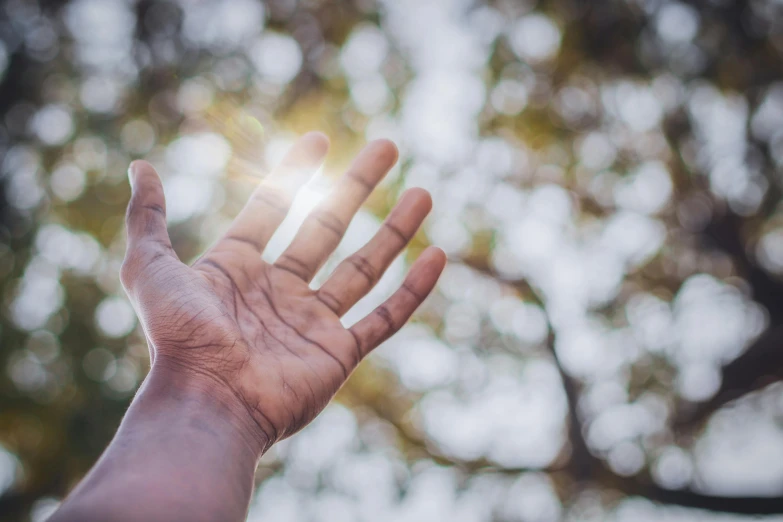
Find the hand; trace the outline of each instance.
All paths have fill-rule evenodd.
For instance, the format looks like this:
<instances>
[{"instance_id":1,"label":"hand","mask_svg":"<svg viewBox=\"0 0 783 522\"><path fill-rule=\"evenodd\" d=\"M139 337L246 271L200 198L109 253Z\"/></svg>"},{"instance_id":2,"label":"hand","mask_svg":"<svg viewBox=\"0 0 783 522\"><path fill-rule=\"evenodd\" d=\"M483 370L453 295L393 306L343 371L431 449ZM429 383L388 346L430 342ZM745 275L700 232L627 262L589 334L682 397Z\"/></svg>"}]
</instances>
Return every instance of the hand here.
<instances>
[{"instance_id":1,"label":"hand","mask_svg":"<svg viewBox=\"0 0 783 522\"><path fill-rule=\"evenodd\" d=\"M361 152L330 195L308 217L287 250L271 265L260 259L264 247L289 210L295 191L288 188L293 173L315 172L328 150L328 140L320 133L309 133L298 140L278 167L261 183L225 235L190 267L180 262L173 250L166 229L164 196L160 180L150 163L135 161L129 171L133 192L127 214L128 248L121 272L122 282L139 316L149 344L153 369L170 373L173 382L191 384L215 394L249 420L256 437L265 447L295 432L312 420L325 406L364 356L398 330L431 291L446 262L441 250L430 247L415 262L400 289L374 311L350 328L343 328L339 318L374 286L383 273L412 237L431 208L431 198L424 189L409 189L403 196L375 236L356 253L342 262L318 290L311 290L309 283L337 245L356 211L397 159L396 146L385 140L372 142Z\"/></svg>"}]
</instances>

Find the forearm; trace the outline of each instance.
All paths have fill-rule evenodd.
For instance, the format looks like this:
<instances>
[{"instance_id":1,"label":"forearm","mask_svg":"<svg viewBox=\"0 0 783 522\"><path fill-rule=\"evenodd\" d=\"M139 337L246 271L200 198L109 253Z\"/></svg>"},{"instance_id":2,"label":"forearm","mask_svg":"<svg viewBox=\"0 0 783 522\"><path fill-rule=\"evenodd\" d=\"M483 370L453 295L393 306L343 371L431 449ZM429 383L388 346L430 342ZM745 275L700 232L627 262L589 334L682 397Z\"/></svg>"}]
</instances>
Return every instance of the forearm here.
<instances>
[{"instance_id":1,"label":"forearm","mask_svg":"<svg viewBox=\"0 0 783 522\"><path fill-rule=\"evenodd\" d=\"M130 407L113 441L94 468L63 504L62 508L51 518L52 522L96 520L109 521L215 521L244 520L253 487L253 477L258 459L267 443L229 399L190 379L154 367Z\"/></svg>"}]
</instances>

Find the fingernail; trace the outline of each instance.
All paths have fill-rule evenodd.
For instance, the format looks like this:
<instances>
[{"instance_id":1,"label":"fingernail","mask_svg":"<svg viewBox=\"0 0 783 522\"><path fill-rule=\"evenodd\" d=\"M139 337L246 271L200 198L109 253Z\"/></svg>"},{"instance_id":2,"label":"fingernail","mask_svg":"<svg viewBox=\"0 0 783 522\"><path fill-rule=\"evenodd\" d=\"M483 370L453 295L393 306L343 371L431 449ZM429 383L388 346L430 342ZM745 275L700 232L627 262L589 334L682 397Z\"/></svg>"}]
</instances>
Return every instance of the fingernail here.
<instances>
[{"instance_id":1,"label":"fingernail","mask_svg":"<svg viewBox=\"0 0 783 522\"><path fill-rule=\"evenodd\" d=\"M133 187L135 175L135 170L136 162L134 161L132 162L131 162L128 168L128 172L129 182L131 186L132 189Z\"/></svg>"}]
</instances>

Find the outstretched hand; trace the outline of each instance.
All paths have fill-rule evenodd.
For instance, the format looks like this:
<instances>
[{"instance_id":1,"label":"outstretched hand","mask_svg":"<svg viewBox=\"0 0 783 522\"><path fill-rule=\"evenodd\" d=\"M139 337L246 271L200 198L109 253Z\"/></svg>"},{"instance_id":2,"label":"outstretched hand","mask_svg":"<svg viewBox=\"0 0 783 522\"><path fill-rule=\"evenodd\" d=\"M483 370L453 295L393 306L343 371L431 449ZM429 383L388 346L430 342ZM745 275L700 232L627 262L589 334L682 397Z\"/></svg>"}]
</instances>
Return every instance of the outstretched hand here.
<instances>
[{"instance_id":1,"label":"outstretched hand","mask_svg":"<svg viewBox=\"0 0 783 522\"><path fill-rule=\"evenodd\" d=\"M308 216L289 247L272 265L260 258L269 239L286 216L296 191L289 187L294 174L316 171L328 150L328 139L320 133L307 133L295 143L280 165L262 182L224 236L190 267L182 263L173 251L166 228L164 195L160 179L151 165L140 160L131 164L130 175L133 193L127 212L128 248L121 272L122 282L135 307L148 340L153 367L176 376L176 381L190 383L217 395L248 420L264 447L288 436L305 426L322 410L364 356L397 331L432 290L445 264L445 255L437 248L428 248L413 265L400 288L389 299L349 329L339 319L372 288L415 233L431 208L431 196L423 189L407 190L375 236L361 249L340 263L320 289L312 290L308 284L338 244L356 211L397 159L396 146L385 140L374 141L363 149L329 196Z\"/></svg>"}]
</instances>

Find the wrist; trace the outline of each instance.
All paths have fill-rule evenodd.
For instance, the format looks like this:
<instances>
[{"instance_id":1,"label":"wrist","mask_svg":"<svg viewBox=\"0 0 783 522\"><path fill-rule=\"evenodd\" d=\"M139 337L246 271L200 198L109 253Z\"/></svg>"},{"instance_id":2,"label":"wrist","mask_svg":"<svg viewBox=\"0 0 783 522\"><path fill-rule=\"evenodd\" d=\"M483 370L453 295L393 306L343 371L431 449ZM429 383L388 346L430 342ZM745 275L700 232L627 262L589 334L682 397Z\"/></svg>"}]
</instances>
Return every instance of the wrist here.
<instances>
[{"instance_id":1,"label":"wrist","mask_svg":"<svg viewBox=\"0 0 783 522\"><path fill-rule=\"evenodd\" d=\"M159 365L157 356L153 367L130 406L112 443L93 469L69 496L53 520L189 520L244 520L254 484L254 475L259 457L269 444L257 428L253 428L225 392L213 383Z\"/></svg>"},{"instance_id":2,"label":"wrist","mask_svg":"<svg viewBox=\"0 0 783 522\"><path fill-rule=\"evenodd\" d=\"M228 383L222 382L219 378L176 363L163 357L157 357L143 385L135 402L143 400L152 407L159 406L162 412L170 413L173 409L181 421L188 423L193 428L207 430L220 437L227 443L244 446L256 462L274 441L268 436L268 431L257 423L249 409Z\"/></svg>"}]
</instances>

